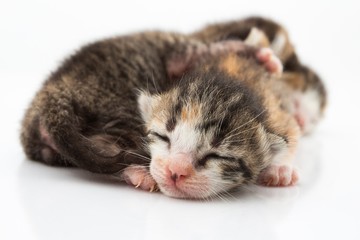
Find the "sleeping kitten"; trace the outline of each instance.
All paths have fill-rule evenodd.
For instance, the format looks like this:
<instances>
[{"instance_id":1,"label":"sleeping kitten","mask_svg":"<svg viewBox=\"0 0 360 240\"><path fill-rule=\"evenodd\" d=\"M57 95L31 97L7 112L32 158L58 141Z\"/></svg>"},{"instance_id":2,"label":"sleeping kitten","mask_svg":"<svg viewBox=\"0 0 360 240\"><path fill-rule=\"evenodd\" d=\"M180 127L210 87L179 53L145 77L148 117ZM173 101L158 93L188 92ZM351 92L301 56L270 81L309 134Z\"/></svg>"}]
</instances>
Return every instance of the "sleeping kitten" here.
<instances>
[{"instance_id":1,"label":"sleeping kitten","mask_svg":"<svg viewBox=\"0 0 360 240\"><path fill-rule=\"evenodd\" d=\"M203 30L190 35L156 32L142 33L105 40L86 46L64 62L57 71L50 76L34 99L24 118L21 139L28 158L52 165L75 166L94 172L117 176L138 187L151 191L157 188L169 196L184 198L205 198L249 182L254 182L274 186L287 186L296 183L298 176L291 163L301 133L309 132L321 116L325 105L325 90L319 78L310 70L300 64L285 31L278 24L259 18L251 18L240 21L210 26Z\"/></svg>"}]
</instances>

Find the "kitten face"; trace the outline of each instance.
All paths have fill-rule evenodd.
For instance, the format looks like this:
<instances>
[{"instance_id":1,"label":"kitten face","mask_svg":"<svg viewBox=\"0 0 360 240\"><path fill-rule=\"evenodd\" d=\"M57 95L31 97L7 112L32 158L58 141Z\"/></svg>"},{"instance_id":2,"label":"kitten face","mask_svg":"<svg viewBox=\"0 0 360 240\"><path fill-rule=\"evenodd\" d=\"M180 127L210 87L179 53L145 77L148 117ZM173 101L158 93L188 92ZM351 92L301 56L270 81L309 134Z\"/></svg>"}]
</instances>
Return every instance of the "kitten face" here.
<instances>
[{"instance_id":1,"label":"kitten face","mask_svg":"<svg viewBox=\"0 0 360 240\"><path fill-rule=\"evenodd\" d=\"M172 197L189 198L204 198L216 195L247 182L255 181L260 172L274 156L276 151L285 147L285 143L282 138L268 132L265 122L267 114L259 97L254 95L247 87L230 80L224 80L227 76L210 74L205 76L194 75L185 77L178 86L169 91L159 95L150 95L146 93L142 93L139 98L139 106L148 131L149 147L151 158L150 172L162 192Z\"/></svg>"}]
</instances>

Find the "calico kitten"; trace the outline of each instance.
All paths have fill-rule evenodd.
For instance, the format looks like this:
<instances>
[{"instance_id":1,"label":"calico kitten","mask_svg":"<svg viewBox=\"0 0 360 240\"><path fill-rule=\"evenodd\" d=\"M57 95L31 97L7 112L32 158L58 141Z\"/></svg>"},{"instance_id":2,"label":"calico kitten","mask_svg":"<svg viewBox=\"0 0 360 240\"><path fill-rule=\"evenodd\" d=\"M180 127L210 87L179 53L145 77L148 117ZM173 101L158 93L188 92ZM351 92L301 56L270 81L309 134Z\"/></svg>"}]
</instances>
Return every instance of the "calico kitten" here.
<instances>
[{"instance_id":1,"label":"calico kitten","mask_svg":"<svg viewBox=\"0 0 360 240\"><path fill-rule=\"evenodd\" d=\"M326 107L327 95L324 85L318 76L308 67L303 65L299 60L286 30L278 24L268 19L256 17L252 17L243 20L216 24L211 25L197 32L193 33L193 37L207 43L231 39L239 39L245 41L247 44L258 47L269 47L281 61L283 65L283 73L280 77L280 81L286 82L283 87L287 88L291 93L291 98L288 102L292 106L287 106L288 110L295 116L301 128L303 133L310 133L322 116Z\"/></svg>"},{"instance_id":2,"label":"calico kitten","mask_svg":"<svg viewBox=\"0 0 360 240\"><path fill-rule=\"evenodd\" d=\"M284 30L278 24L259 18L253 18L240 21L210 26L201 31L188 35L173 33L149 32L109 39L88 45L66 60L59 69L50 76L34 99L24 118L21 139L28 158L52 165L75 166L94 172L117 176L138 187L152 191L158 186L162 192L172 197L193 198L205 198L248 182L258 182L266 185L283 186L294 184L298 177L291 164L291 160L301 133L309 130L322 114L325 104L325 91L319 78L299 62ZM313 94L311 101L305 101L308 91ZM260 47L269 46L273 51ZM283 63L283 75L280 59Z\"/></svg>"}]
</instances>

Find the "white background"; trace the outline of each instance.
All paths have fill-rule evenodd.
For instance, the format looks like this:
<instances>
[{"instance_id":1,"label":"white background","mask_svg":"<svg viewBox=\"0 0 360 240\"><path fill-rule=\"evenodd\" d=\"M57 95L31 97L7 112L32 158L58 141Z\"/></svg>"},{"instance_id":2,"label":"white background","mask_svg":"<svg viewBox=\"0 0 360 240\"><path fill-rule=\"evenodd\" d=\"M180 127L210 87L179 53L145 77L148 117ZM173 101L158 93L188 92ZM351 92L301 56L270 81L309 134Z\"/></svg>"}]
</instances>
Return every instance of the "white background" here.
<instances>
[{"instance_id":1,"label":"white background","mask_svg":"<svg viewBox=\"0 0 360 240\"><path fill-rule=\"evenodd\" d=\"M360 239L360 156L359 124L360 86L360 18L358 1L265 1L191 1L110 1L80 1L0 0L0 107L1 115L0 134L0 239L186 239ZM19 141L20 121L29 102L48 74L60 63L62 59L83 44L105 37L142 30L159 29L189 32L212 22L242 18L253 14L270 17L283 23L288 29L302 60L315 69L325 81L329 92L329 107L325 118L313 135L305 138L300 147L296 163L301 172L301 180L298 186L287 188L265 188L253 186L223 200L208 202L187 201L168 198L159 193L142 192L125 185L112 182L83 171L48 167L25 159Z\"/></svg>"}]
</instances>

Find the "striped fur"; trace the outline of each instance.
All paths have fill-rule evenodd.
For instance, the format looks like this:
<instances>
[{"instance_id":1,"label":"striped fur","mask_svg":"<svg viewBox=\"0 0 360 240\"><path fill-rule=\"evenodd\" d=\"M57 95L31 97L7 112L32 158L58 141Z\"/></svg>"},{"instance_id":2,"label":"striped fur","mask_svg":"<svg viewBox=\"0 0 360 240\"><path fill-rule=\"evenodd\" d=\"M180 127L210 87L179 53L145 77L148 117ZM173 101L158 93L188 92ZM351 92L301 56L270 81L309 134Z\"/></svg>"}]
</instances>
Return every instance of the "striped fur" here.
<instances>
[{"instance_id":1,"label":"striped fur","mask_svg":"<svg viewBox=\"0 0 360 240\"><path fill-rule=\"evenodd\" d=\"M189 35L159 32L148 32L107 39L85 46L70 57L47 79L35 97L25 115L22 126L21 139L27 158L51 165L74 166L98 173L120 175L129 166L144 166L145 172L150 167L151 175L164 193L176 197L207 197L249 182L255 182L262 171L280 156L291 155L300 136L293 96L305 96L308 91L313 91L318 99L314 123L322 116L326 102L325 88L317 75L300 63L284 29L274 22L259 18L250 18L244 20L208 26L202 30ZM173 152L192 152L196 188L175 193L163 183L161 164L166 164L166 157ZM279 77L270 74L254 59L254 47L246 46L243 42L255 26L267 39L261 43L272 47L284 64L284 74Z\"/></svg>"}]
</instances>

